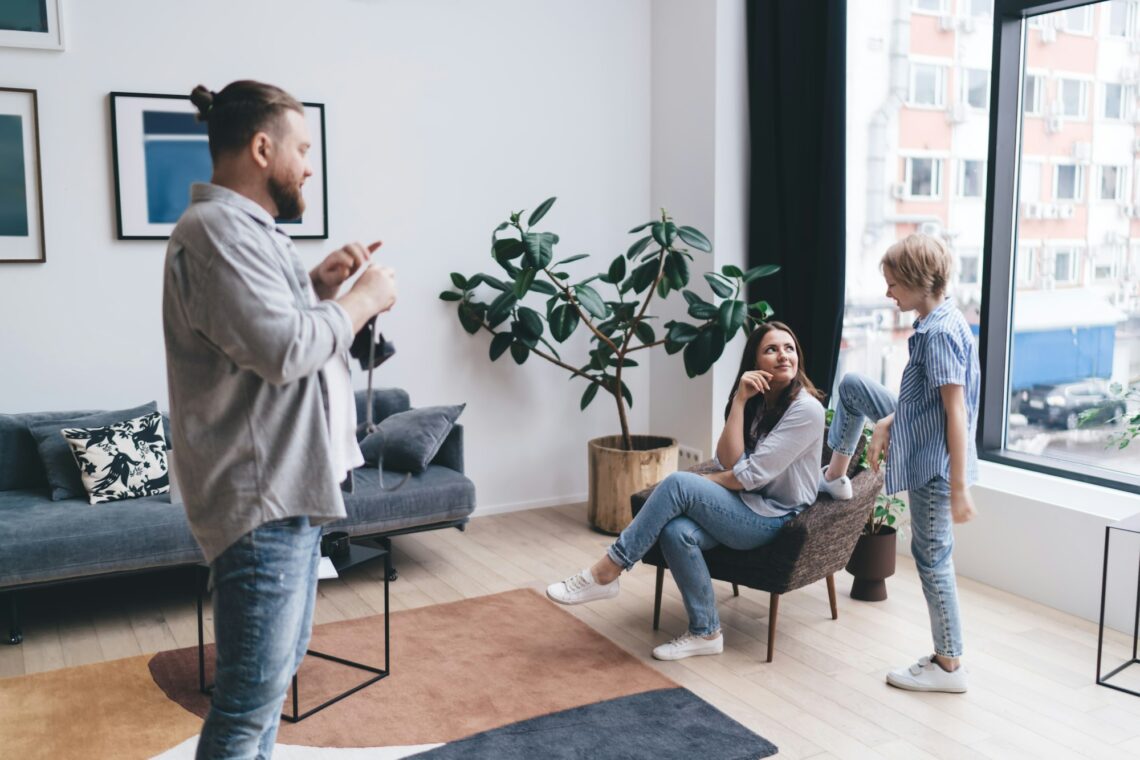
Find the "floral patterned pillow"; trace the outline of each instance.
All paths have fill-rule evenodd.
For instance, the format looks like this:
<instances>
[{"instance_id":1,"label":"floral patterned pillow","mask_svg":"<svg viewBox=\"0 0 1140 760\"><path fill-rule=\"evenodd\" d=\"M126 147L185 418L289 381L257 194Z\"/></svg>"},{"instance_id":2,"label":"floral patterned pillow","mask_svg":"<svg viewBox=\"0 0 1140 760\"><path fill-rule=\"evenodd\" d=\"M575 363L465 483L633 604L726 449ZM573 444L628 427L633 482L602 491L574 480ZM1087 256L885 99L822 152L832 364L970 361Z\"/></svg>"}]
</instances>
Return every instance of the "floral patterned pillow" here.
<instances>
[{"instance_id":1,"label":"floral patterned pillow","mask_svg":"<svg viewBox=\"0 0 1140 760\"><path fill-rule=\"evenodd\" d=\"M170 490L167 455L160 413L156 412L147 415L101 427L89 428L65 428L60 432L70 445L91 504L165 493Z\"/></svg>"}]
</instances>

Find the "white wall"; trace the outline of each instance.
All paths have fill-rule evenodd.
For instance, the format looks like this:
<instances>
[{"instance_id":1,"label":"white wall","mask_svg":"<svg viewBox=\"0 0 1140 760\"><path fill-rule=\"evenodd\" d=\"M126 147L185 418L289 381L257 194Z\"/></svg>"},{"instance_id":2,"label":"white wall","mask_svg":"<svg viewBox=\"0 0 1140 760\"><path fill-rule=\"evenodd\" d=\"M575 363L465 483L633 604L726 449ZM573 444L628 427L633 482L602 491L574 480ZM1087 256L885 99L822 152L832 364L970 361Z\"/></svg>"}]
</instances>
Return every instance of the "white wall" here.
<instances>
[{"instance_id":1,"label":"white wall","mask_svg":"<svg viewBox=\"0 0 1140 760\"><path fill-rule=\"evenodd\" d=\"M160 310L163 242L115 241L108 92L186 93L199 82L218 90L233 78L255 78L281 85L299 98L326 104L330 241L299 242L302 258L314 265L324 252L351 239L385 239L382 259L399 270L400 302L382 327L399 352L380 372L379 384L406 387L415 405L466 402L467 462L482 510L578 500L586 491L585 441L618 430L614 406L597 401L587 413L577 411L581 387L572 387L562 371L533 359L520 369L507 358L489 363L486 336L469 337L437 293L449 286L448 271L493 271L487 248L491 230L511 210L534 206L550 194L561 198L543 224L563 238L558 253L594 252L575 271L591 275L627 246L626 229L646 219L650 209L650 3L646 0L557 2L553 0L327 0L319 4L297 0L200 0L194 4L106 1L65 3L66 52L0 48L4 85L38 89L47 249L46 265L0 265L0 412L119 407L154 399L167 406ZM633 429L647 429L649 398L648 372L631 375Z\"/></svg>"}]
</instances>

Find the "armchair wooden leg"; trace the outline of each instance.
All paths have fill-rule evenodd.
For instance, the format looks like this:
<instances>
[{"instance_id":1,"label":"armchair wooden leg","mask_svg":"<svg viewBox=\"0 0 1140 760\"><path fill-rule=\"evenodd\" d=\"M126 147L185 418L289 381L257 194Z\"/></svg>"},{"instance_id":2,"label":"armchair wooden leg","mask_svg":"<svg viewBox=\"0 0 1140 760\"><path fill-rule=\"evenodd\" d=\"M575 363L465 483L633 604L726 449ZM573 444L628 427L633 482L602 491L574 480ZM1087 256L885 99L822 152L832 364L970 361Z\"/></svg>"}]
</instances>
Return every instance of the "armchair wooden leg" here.
<instances>
[{"instance_id":1,"label":"armchair wooden leg","mask_svg":"<svg viewBox=\"0 0 1140 760\"><path fill-rule=\"evenodd\" d=\"M656 572L656 582L653 625L653 629L658 631L659 625L663 586L663 582L665 570L663 566L658 566Z\"/></svg>"},{"instance_id":2,"label":"armchair wooden leg","mask_svg":"<svg viewBox=\"0 0 1140 760\"><path fill-rule=\"evenodd\" d=\"M734 598L739 596L739 588L737 583L732 583L733 593Z\"/></svg>"},{"instance_id":3,"label":"armchair wooden leg","mask_svg":"<svg viewBox=\"0 0 1140 760\"><path fill-rule=\"evenodd\" d=\"M836 591L835 585L834 574L829 574L826 579L830 605L831 615L832 619L834 620L838 618Z\"/></svg>"},{"instance_id":4,"label":"armchair wooden leg","mask_svg":"<svg viewBox=\"0 0 1140 760\"><path fill-rule=\"evenodd\" d=\"M780 595L776 593L770 593L770 600L769 623L767 651L767 662L771 663L773 659L775 634L778 610L778 606Z\"/></svg>"}]
</instances>

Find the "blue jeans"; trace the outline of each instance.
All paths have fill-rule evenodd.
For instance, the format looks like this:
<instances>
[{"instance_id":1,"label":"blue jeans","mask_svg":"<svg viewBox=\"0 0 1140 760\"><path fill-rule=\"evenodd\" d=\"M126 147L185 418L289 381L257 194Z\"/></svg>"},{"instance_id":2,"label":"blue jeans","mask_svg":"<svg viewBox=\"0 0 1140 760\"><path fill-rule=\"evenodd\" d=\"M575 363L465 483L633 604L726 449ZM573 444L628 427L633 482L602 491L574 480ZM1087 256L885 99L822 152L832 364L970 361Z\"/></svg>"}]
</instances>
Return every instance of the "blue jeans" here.
<instances>
[{"instance_id":1,"label":"blue jeans","mask_svg":"<svg viewBox=\"0 0 1140 760\"><path fill-rule=\"evenodd\" d=\"M702 552L723 544L738 551L752 549L773 541L782 527L793 515L770 517L758 515L742 501L739 494L694 473L678 472L670 475L658 485L637 515L608 550L608 557L622 568L629 569L659 540L663 554L681 593L689 619L689 630L695 635L706 636L721 630L711 580Z\"/></svg>"},{"instance_id":2,"label":"blue jeans","mask_svg":"<svg viewBox=\"0 0 1140 760\"><path fill-rule=\"evenodd\" d=\"M948 482L943 477L936 477L919 487L909 490L912 536L911 549L927 603L936 653L945 657L959 657L963 647L955 575L952 559L953 535ZM828 436L828 445L834 452L849 455L854 452L866 420L878 421L896 410L897 397L881 385L862 375L851 373L843 377L838 388L836 408Z\"/></svg>"},{"instance_id":3,"label":"blue jeans","mask_svg":"<svg viewBox=\"0 0 1140 760\"><path fill-rule=\"evenodd\" d=\"M272 752L283 703L291 679L303 659L310 637L319 562L320 527L311 526L306 516L267 523L246 534L216 558L211 567L217 660L214 690L209 711L200 736L196 757L200 760L219 758L269 758Z\"/></svg>"}]
</instances>

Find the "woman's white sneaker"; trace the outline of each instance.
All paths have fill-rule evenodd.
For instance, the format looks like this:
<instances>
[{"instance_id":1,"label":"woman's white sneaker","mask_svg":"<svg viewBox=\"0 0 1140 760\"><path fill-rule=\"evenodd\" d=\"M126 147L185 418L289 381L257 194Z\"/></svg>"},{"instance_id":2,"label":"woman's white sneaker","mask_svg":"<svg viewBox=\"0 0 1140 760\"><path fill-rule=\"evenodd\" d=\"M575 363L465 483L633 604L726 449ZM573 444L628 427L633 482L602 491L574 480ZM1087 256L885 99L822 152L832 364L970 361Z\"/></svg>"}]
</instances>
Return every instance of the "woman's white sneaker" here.
<instances>
[{"instance_id":1,"label":"woman's white sneaker","mask_svg":"<svg viewBox=\"0 0 1140 760\"><path fill-rule=\"evenodd\" d=\"M724 637L719 631L714 639L707 639L687 631L684 634L670 641L655 648L652 653L653 657L660 660L677 660L699 655L714 655L723 653Z\"/></svg>"},{"instance_id":2,"label":"woman's white sneaker","mask_svg":"<svg viewBox=\"0 0 1140 760\"><path fill-rule=\"evenodd\" d=\"M853 498L853 490L850 478L845 474L834 480L827 480L826 475L827 469L826 465L822 470L819 478L818 491L822 493L826 493L836 500L846 500Z\"/></svg>"},{"instance_id":3,"label":"woman's white sneaker","mask_svg":"<svg viewBox=\"0 0 1140 760\"><path fill-rule=\"evenodd\" d=\"M600 584L595 581L588 568L565 580L548 586L546 593L551 600L564 605L574 605L616 597L620 590L620 579L616 579L609 584Z\"/></svg>"},{"instance_id":4,"label":"woman's white sneaker","mask_svg":"<svg viewBox=\"0 0 1140 760\"><path fill-rule=\"evenodd\" d=\"M887 683L898 688L914 691L961 693L967 691L967 680L964 668L960 666L952 672L946 671L934 661L932 656L924 656L911 666L892 671L886 677Z\"/></svg>"}]
</instances>

